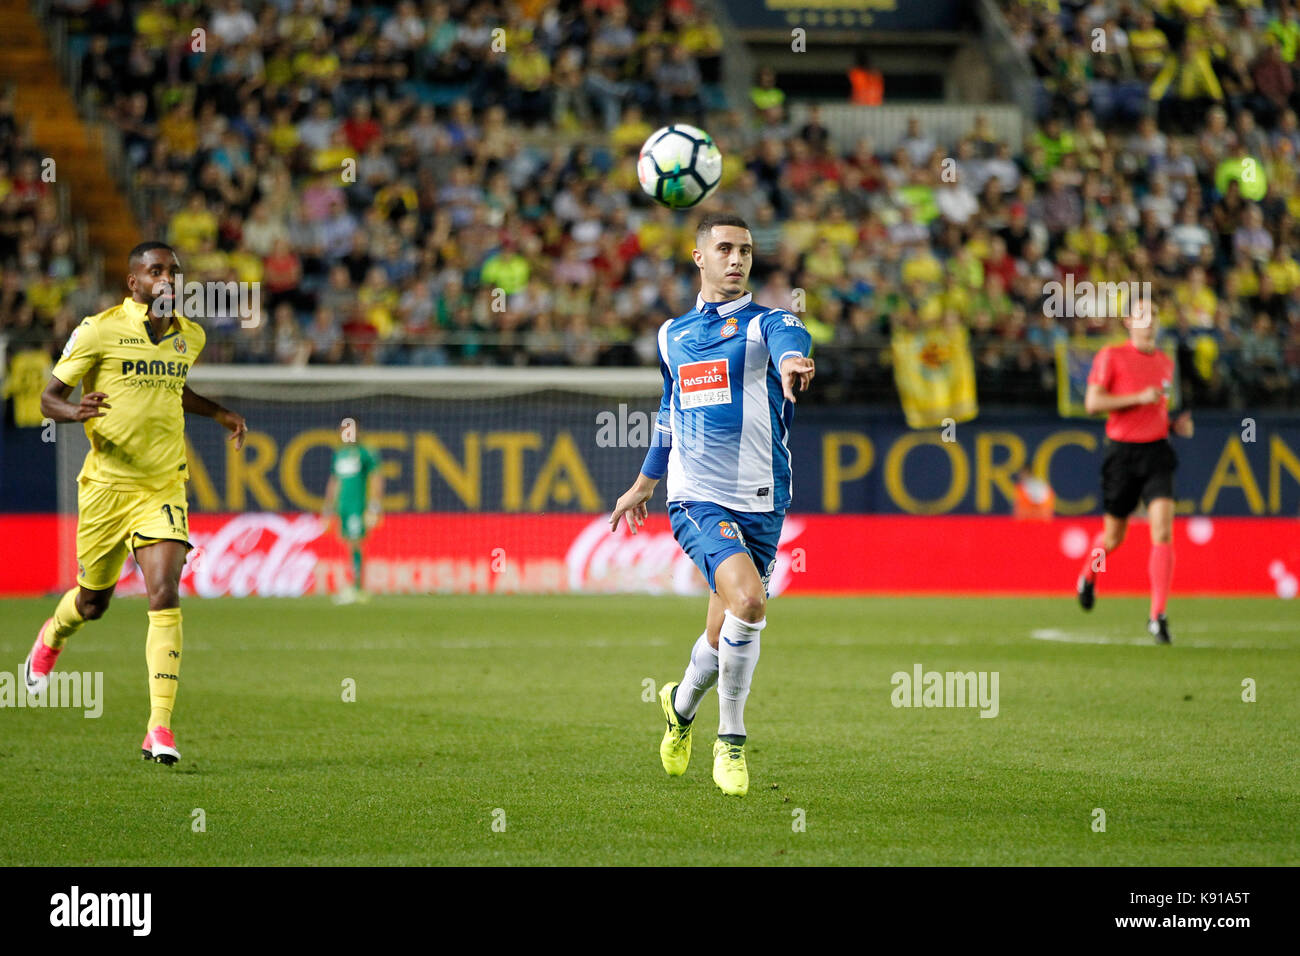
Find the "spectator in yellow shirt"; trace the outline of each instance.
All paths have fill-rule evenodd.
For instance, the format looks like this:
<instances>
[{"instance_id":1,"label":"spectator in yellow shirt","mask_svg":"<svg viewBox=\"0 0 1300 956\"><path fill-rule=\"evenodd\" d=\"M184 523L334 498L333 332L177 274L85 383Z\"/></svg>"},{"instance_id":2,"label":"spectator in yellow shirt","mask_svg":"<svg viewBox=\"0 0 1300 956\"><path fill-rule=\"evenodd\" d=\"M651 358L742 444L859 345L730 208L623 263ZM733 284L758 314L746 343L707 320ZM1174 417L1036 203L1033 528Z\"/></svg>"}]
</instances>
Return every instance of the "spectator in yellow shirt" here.
<instances>
[{"instance_id":1,"label":"spectator in yellow shirt","mask_svg":"<svg viewBox=\"0 0 1300 956\"><path fill-rule=\"evenodd\" d=\"M228 254L229 265L234 270L237 280L244 283L260 283L264 274L264 266L261 258L240 245Z\"/></svg>"},{"instance_id":2,"label":"spectator in yellow shirt","mask_svg":"<svg viewBox=\"0 0 1300 956\"><path fill-rule=\"evenodd\" d=\"M543 88L550 76L550 63L544 53L533 43L529 42L517 53L509 55L507 61L507 75L511 83L527 92L537 92Z\"/></svg>"},{"instance_id":3,"label":"spectator in yellow shirt","mask_svg":"<svg viewBox=\"0 0 1300 956\"><path fill-rule=\"evenodd\" d=\"M707 56L720 54L724 46L723 36L718 26L701 11L697 11L692 18L681 30L678 36L678 42L694 55Z\"/></svg>"},{"instance_id":4,"label":"spectator in yellow shirt","mask_svg":"<svg viewBox=\"0 0 1300 956\"><path fill-rule=\"evenodd\" d=\"M1154 15L1145 9L1138 17L1138 27L1128 32L1129 50L1139 74L1147 78L1153 78L1164 65L1166 57L1170 49L1168 40L1164 33L1156 27Z\"/></svg>"},{"instance_id":5,"label":"spectator in yellow shirt","mask_svg":"<svg viewBox=\"0 0 1300 956\"><path fill-rule=\"evenodd\" d=\"M1110 249L1110 241L1106 233L1094 228L1093 221L1085 219L1081 226L1067 231L1065 239L1066 246L1084 258L1097 257L1104 257Z\"/></svg>"},{"instance_id":6,"label":"spectator in yellow shirt","mask_svg":"<svg viewBox=\"0 0 1300 956\"><path fill-rule=\"evenodd\" d=\"M222 281L230 267L229 256L218 248L214 237L205 237L201 241L199 250L191 255L183 265L184 271L188 273L186 281Z\"/></svg>"},{"instance_id":7,"label":"spectator in yellow shirt","mask_svg":"<svg viewBox=\"0 0 1300 956\"><path fill-rule=\"evenodd\" d=\"M136 34L143 38L147 46L155 51L165 48L176 35L176 21L161 0L151 0L137 15L135 21Z\"/></svg>"},{"instance_id":8,"label":"spectator in yellow shirt","mask_svg":"<svg viewBox=\"0 0 1300 956\"><path fill-rule=\"evenodd\" d=\"M1188 272L1187 279L1176 284L1174 291L1174 298L1178 313L1187 317L1193 327L1210 328L1214 326L1214 318L1218 303L1217 297L1213 290L1206 285L1204 269L1198 265L1191 268Z\"/></svg>"},{"instance_id":9,"label":"spectator in yellow shirt","mask_svg":"<svg viewBox=\"0 0 1300 956\"><path fill-rule=\"evenodd\" d=\"M1271 280L1277 294L1284 296L1289 295L1291 291L1300 286L1300 263L1296 262L1291 253L1289 246L1285 244L1280 244L1276 247L1273 258L1265 265L1265 271Z\"/></svg>"},{"instance_id":10,"label":"spectator in yellow shirt","mask_svg":"<svg viewBox=\"0 0 1300 956\"><path fill-rule=\"evenodd\" d=\"M393 314L399 304L399 294L388 281L382 266L372 266L357 294L357 301L366 318L383 339L390 338L396 326Z\"/></svg>"},{"instance_id":11,"label":"spectator in yellow shirt","mask_svg":"<svg viewBox=\"0 0 1300 956\"><path fill-rule=\"evenodd\" d=\"M793 205L791 216L781 227L782 246L801 254L811 249L817 237L818 227L811 204L803 200L797 200Z\"/></svg>"},{"instance_id":12,"label":"spectator in yellow shirt","mask_svg":"<svg viewBox=\"0 0 1300 956\"><path fill-rule=\"evenodd\" d=\"M175 104L159 122L158 126L159 136L166 144L172 155L183 157L191 157L198 147L198 127L193 115L192 103L188 98Z\"/></svg>"},{"instance_id":13,"label":"spectator in yellow shirt","mask_svg":"<svg viewBox=\"0 0 1300 956\"><path fill-rule=\"evenodd\" d=\"M1183 19L1190 20L1200 19L1212 11L1217 11L1217 0L1170 0L1168 6L1174 8Z\"/></svg>"},{"instance_id":14,"label":"spectator in yellow shirt","mask_svg":"<svg viewBox=\"0 0 1300 956\"><path fill-rule=\"evenodd\" d=\"M958 276L950 274L946 280L946 286L940 297L943 311L952 311L961 316L967 316L972 312L974 298L970 289L964 285Z\"/></svg>"},{"instance_id":15,"label":"spectator in yellow shirt","mask_svg":"<svg viewBox=\"0 0 1300 956\"><path fill-rule=\"evenodd\" d=\"M1189 40L1183 44L1180 56L1167 55L1164 65L1150 87L1149 98L1154 101L1162 99L1171 90L1179 100L1193 100L1199 98L1208 98L1221 101L1224 97L1223 91L1213 67L1209 50L1204 44Z\"/></svg>"},{"instance_id":16,"label":"spectator in yellow shirt","mask_svg":"<svg viewBox=\"0 0 1300 956\"><path fill-rule=\"evenodd\" d=\"M343 161L349 159L357 160L356 151L348 141L345 130L339 126L331 135L330 145L325 149L316 151L312 158L312 168L315 172L328 173L338 176L343 170Z\"/></svg>"},{"instance_id":17,"label":"spectator in yellow shirt","mask_svg":"<svg viewBox=\"0 0 1300 956\"><path fill-rule=\"evenodd\" d=\"M923 247L919 252L906 260L901 267L901 277L903 282L910 286L913 282L920 281L924 283L936 285L943 281L944 272L942 264L927 247Z\"/></svg>"},{"instance_id":18,"label":"spectator in yellow shirt","mask_svg":"<svg viewBox=\"0 0 1300 956\"><path fill-rule=\"evenodd\" d=\"M619 123L611 133L611 143L617 152L621 154L637 151L654 130L650 123L645 120L640 106L632 104L626 107Z\"/></svg>"},{"instance_id":19,"label":"spectator in yellow shirt","mask_svg":"<svg viewBox=\"0 0 1300 956\"><path fill-rule=\"evenodd\" d=\"M293 121L291 110L288 106L280 106L276 110L272 124L268 131L268 140L272 148L280 155L287 156L293 153L297 148L301 141L297 124Z\"/></svg>"},{"instance_id":20,"label":"spectator in yellow shirt","mask_svg":"<svg viewBox=\"0 0 1300 956\"><path fill-rule=\"evenodd\" d=\"M46 320L52 319L59 309L64 299L66 291L64 285L47 274L42 274L30 285L26 289L26 296L38 318Z\"/></svg>"},{"instance_id":21,"label":"spectator in yellow shirt","mask_svg":"<svg viewBox=\"0 0 1300 956\"><path fill-rule=\"evenodd\" d=\"M172 216L168 228L168 243L181 252L192 253L199 249L204 239L216 240L218 224L216 216L205 207L203 193L195 192L190 194L186 204Z\"/></svg>"},{"instance_id":22,"label":"spectator in yellow shirt","mask_svg":"<svg viewBox=\"0 0 1300 956\"><path fill-rule=\"evenodd\" d=\"M550 62L535 43L529 42L518 52L509 55L507 61L507 76L512 89L507 94L515 113L526 125L534 126L546 120L550 112L547 91L551 74Z\"/></svg>"},{"instance_id":23,"label":"spectator in yellow shirt","mask_svg":"<svg viewBox=\"0 0 1300 956\"><path fill-rule=\"evenodd\" d=\"M816 240L807 258L805 269L814 278L827 283L836 283L845 275L845 265L840 253L827 237L823 236Z\"/></svg>"},{"instance_id":24,"label":"spectator in yellow shirt","mask_svg":"<svg viewBox=\"0 0 1300 956\"><path fill-rule=\"evenodd\" d=\"M858 229L855 223L849 221L842 203L833 203L830 207L827 220L819 225L819 235L829 240L843 253L849 253L858 243Z\"/></svg>"},{"instance_id":25,"label":"spectator in yellow shirt","mask_svg":"<svg viewBox=\"0 0 1300 956\"><path fill-rule=\"evenodd\" d=\"M948 273L958 283L968 289L978 289L984 286L985 272L983 263L974 255L968 247L961 247L948 261ZM964 310L960 310L962 314L966 314Z\"/></svg>"},{"instance_id":26,"label":"spectator in yellow shirt","mask_svg":"<svg viewBox=\"0 0 1300 956\"><path fill-rule=\"evenodd\" d=\"M328 38L322 34L314 39L310 49L298 52L294 57L292 62L295 78L300 82L311 84L327 80L340 72L341 64L338 55L331 49Z\"/></svg>"},{"instance_id":27,"label":"spectator in yellow shirt","mask_svg":"<svg viewBox=\"0 0 1300 956\"><path fill-rule=\"evenodd\" d=\"M671 211L665 207L656 205L651 216L645 219L637 230L638 243L643 253L654 259L662 259L671 257L675 248L678 244L678 229L673 221Z\"/></svg>"},{"instance_id":28,"label":"spectator in yellow shirt","mask_svg":"<svg viewBox=\"0 0 1300 956\"><path fill-rule=\"evenodd\" d=\"M1260 282L1258 273L1253 260L1243 250L1237 249L1234 266L1225 276L1225 288L1235 288L1235 296L1241 298L1249 298L1258 294Z\"/></svg>"}]
</instances>

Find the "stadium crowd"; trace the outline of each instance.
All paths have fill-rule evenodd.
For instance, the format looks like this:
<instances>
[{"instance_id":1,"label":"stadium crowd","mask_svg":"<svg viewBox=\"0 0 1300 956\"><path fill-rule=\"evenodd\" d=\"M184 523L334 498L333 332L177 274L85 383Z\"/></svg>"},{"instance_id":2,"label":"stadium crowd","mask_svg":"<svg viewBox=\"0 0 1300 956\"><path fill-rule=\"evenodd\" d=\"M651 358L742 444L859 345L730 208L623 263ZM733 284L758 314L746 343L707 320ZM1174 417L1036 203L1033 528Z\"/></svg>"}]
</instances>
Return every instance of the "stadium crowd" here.
<instances>
[{"instance_id":1,"label":"stadium crowd","mask_svg":"<svg viewBox=\"0 0 1300 956\"><path fill-rule=\"evenodd\" d=\"M637 185L634 154L654 127L676 119L704 124L725 154L723 187L702 209L728 207L749 219L757 248L753 285L758 300L798 308L817 343L822 400L893 400L890 331L953 322L968 328L982 401L1055 402L1055 345L1070 336L1113 334L1114 319L1051 316L1043 305L1048 281L1148 282L1177 346L1184 384L1199 405L1300 401L1300 276L1296 178L1299 21L1287 5L1218 6L1211 0L1002 2L1015 38L1040 76L1040 117L1024 144L999 141L982 118L957 142L941 142L915 120L898 143L838 143L815 108L797 125L771 71L756 77L749 103L727 103L719 88L723 34L693 0L404 1L388 9L333 2L55 0L79 47L82 88L121 131L148 228L180 249L185 279L260 282L266 322L246 330L234 315L208 317L210 362L601 365L654 364L657 325L693 303L693 219L650 204ZM26 242L12 224L42 203L24 191L29 150L0 168L0 319L6 334L61 340L79 316L95 311L49 220Z\"/></svg>"},{"instance_id":2,"label":"stadium crowd","mask_svg":"<svg viewBox=\"0 0 1300 956\"><path fill-rule=\"evenodd\" d=\"M99 297L89 263L78 256L73 232L62 215L55 184L45 175L39 153L17 115L11 92L0 90L0 342L10 356L29 349L50 349L56 341L64 341L80 316L98 311ZM11 393L12 376L0 375L5 384L4 395Z\"/></svg>"}]
</instances>

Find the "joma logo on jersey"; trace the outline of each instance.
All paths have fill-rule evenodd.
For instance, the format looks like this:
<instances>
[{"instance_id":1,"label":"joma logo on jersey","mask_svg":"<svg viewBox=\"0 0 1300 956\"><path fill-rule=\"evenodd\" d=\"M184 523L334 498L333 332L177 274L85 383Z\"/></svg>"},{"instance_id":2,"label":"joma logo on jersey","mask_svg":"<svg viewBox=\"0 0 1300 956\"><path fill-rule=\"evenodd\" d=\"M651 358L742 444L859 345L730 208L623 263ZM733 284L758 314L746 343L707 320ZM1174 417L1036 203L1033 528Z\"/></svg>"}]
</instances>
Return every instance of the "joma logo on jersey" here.
<instances>
[{"instance_id":1,"label":"joma logo on jersey","mask_svg":"<svg viewBox=\"0 0 1300 956\"><path fill-rule=\"evenodd\" d=\"M147 360L123 360L121 373L123 376L130 375L165 375L183 378L187 376L189 364L177 361Z\"/></svg>"},{"instance_id":2,"label":"joma logo on jersey","mask_svg":"<svg viewBox=\"0 0 1300 956\"><path fill-rule=\"evenodd\" d=\"M122 337L117 344L121 345L142 345L146 344L144 338L134 337Z\"/></svg>"},{"instance_id":3,"label":"joma logo on jersey","mask_svg":"<svg viewBox=\"0 0 1300 956\"><path fill-rule=\"evenodd\" d=\"M683 364L678 367L678 379L681 397L681 408L689 408L710 405L730 404L732 399L729 378L729 367L726 361L703 361Z\"/></svg>"}]
</instances>

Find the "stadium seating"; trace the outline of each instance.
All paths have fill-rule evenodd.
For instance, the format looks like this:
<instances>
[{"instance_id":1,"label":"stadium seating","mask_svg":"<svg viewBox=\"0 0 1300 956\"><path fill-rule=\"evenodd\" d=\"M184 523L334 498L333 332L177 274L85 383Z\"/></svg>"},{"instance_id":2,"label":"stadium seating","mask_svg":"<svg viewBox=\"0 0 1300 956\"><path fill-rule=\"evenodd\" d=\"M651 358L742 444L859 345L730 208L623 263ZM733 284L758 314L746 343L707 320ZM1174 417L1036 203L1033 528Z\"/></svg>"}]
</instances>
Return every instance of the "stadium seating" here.
<instances>
[{"instance_id":1,"label":"stadium seating","mask_svg":"<svg viewBox=\"0 0 1300 956\"><path fill-rule=\"evenodd\" d=\"M890 330L955 313L969 330L982 401L1050 405L1056 400L1054 342L1067 337L1112 335L1115 325L1078 319L1041 320L1044 282L1070 274L1099 281L1149 281L1175 338L1185 387L1202 404L1295 403L1300 396L1300 288L1292 168L1299 141L1292 100L1278 103L1207 82L1201 64L1226 77L1228 49L1263 49L1290 36L1270 4L1235 14L1164 2L1152 26L1110 3L1001 3L1017 44L1039 74L1039 124L1022 143L999 143L976 129L946 140L919 126L896 142L842 143L814 120L795 128L786 106L759 112L727 100L718 84L722 34L697 5L489 2L358 4L56 0L52 9L78 59L79 95L120 130L131 169L125 188L145 234L168 238L182 249L187 278L266 281L271 311L256 331L214 320L209 361L427 364L654 364L653 332L664 316L690 307L693 275L681 266L693 219L652 208L637 189L631 156L654 126L699 111L728 157L723 187L707 207L733 207L752 219L759 246L753 285L760 300L779 301L801 288L825 372L815 401L893 401ZM1240 137L1270 184L1258 203L1222 196L1220 174ZM65 290L35 316L51 350L85 304ZM491 277L504 257L519 258L526 280L495 310ZM6 286L31 291L52 257L42 248L39 268L23 268L5 246ZM9 140L0 187L8 191L23 157L46 147ZM1201 258L1166 249L1199 228L1212 239ZM595 348L554 351L549 330L595 339ZM1 301L0 327L13 334L25 292ZM936 175L944 158L955 158L961 179L949 186ZM1239 256L1250 240L1246 209L1258 209L1261 240ZM1111 52L1093 53L1093 28L1109 30ZM1175 52L1204 34L1212 56ZM1226 129L1211 129L1210 104L1225 108ZM357 182L339 180L345 159L357 159ZM1155 118L1157 129L1133 132L1141 117ZM100 302L121 296L111 277ZM1136 64L1129 33L1145 44ZM206 30L203 51L193 49L197 28Z\"/></svg>"}]
</instances>

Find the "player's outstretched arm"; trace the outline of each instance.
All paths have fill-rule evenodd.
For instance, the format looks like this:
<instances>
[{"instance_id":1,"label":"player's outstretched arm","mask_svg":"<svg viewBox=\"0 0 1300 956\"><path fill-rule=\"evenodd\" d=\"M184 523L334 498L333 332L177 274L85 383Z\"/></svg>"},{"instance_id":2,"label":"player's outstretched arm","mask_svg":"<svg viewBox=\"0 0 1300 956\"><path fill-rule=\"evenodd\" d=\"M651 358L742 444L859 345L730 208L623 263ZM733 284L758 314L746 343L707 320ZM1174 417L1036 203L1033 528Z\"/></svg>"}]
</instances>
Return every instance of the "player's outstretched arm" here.
<instances>
[{"instance_id":1,"label":"player's outstretched arm","mask_svg":"<svg viewBox=\"0 0 1300 956\"><path fill-rule=\"evenodd\" d=\"M84 393L78 405L67 400L75 388L52 376L41 396L40 404L42 415L56 422L83 422L91 418L104 416L104 409L112 408L107 402L107 394L103 392Z\"/></svg>"},{"instance_id":2,"label":"player's outstretched arm","mask_svg":"<svg viewBox=\"0 0 1300 956\"><path fill-rule=\"evenodd\" d=\"M241 450L247 430L246 422L243 417L198 394L185 384L182 393L183 411L212 418L232 433L230 438L235 442L236 448Z\"/></svg>"},{"instance_id":3,"label":"player's outstretched arm","mask_svg":"<svg viewBox=\"0 0 1300 956\"><path fill-rule=\"evenodd\" d=\"M627 525L630 532L635 535L648 516L647 504L653 495L655 488L666 473L672 445L671 411L674 381L670 370L661 353L660 364L664 385L663 395L657 416L652 440L640 473L631 488L620 497L610 518L611 533L617 531L620 520L626 515Z\"/></svg>"},{"instance_id":4,"label":"player's outstretched arm","mask_svg":"<svg viewBox=\"0 0 1300 956\"><path fill-rule=\"evenodd\" d=\"M811 337L800 317L786 311L777 309L766 313L761 320L762 335L780 379L784 398L792 404L796 402L795 391L806 391L810 385L815 373L814 361L810 356L812 349Z\"/></svg>"}]
</instances>

